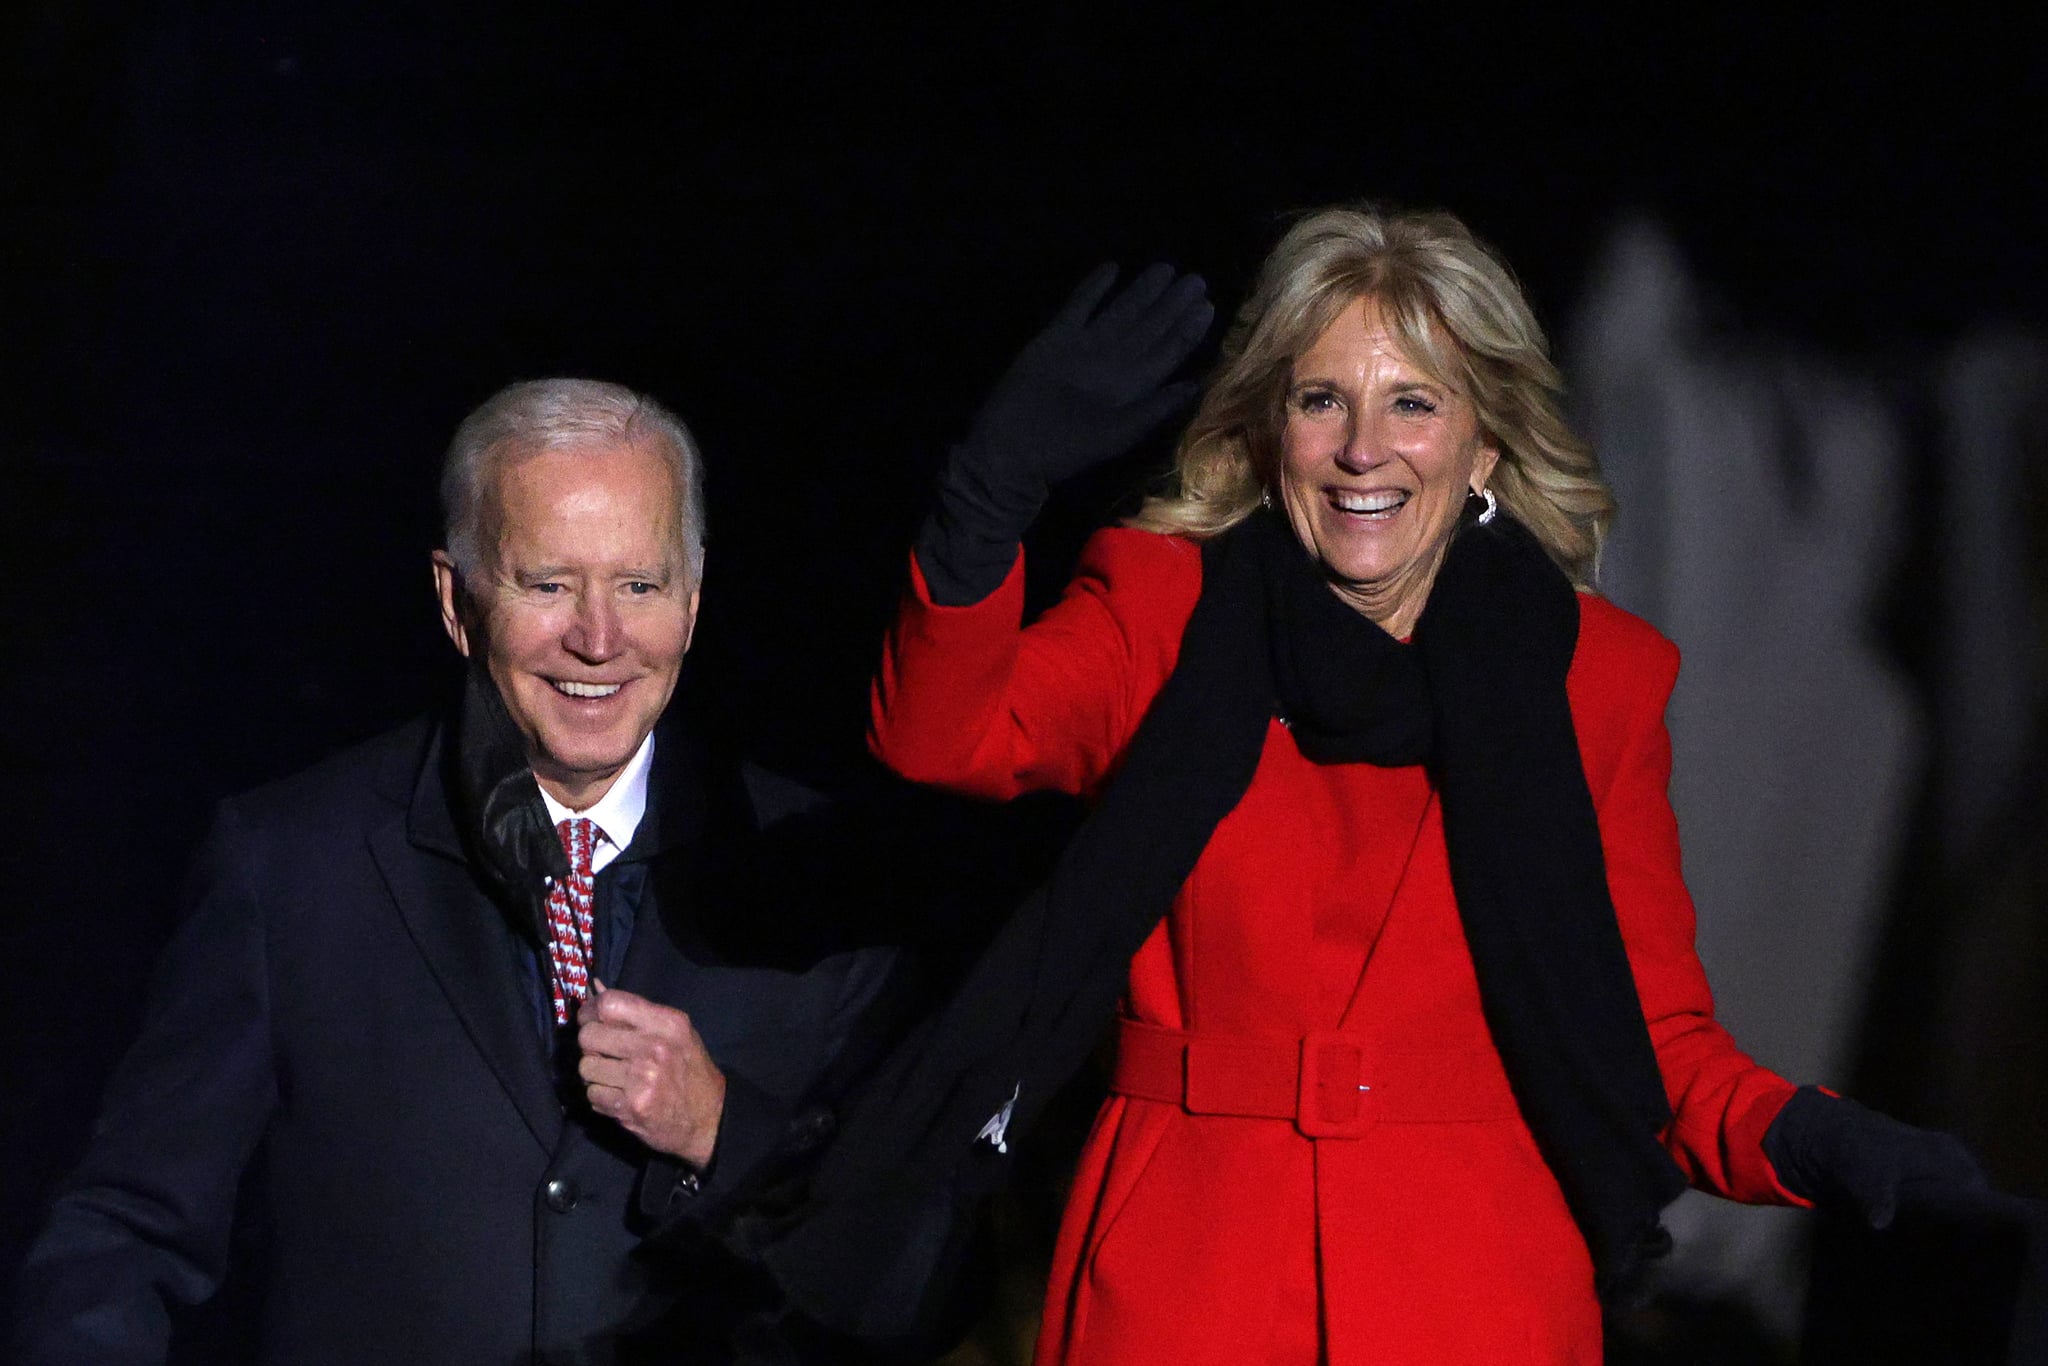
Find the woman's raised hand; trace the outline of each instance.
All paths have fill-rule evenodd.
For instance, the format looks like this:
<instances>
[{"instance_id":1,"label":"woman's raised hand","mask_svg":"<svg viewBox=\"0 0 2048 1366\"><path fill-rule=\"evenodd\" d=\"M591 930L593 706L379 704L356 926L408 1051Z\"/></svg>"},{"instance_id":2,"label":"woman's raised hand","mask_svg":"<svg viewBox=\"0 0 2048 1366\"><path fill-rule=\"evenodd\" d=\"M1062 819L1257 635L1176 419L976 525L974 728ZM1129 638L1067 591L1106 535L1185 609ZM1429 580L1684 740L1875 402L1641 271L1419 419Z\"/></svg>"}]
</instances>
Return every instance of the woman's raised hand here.
<instances>
[{"instance_id":1,"label":"woman's raised hand","mask_svg":"<svg viewBox=\"0 0 2048 1366\"><path fill-rule=\"evenodd\" d=\"M1191 403L1198 385L1191 381L1169 382L1207 334L1214 315L1203 279L1155 263L1112 295L1118 272L1112 264L1099 267L1084 280L1047 327L1023 347L977 414L966 440L953 449L941 473L938 498L917 542L917 554L934 601L955 606L980 600L1000 584L1015 556L1016 545L1056 483L1124 454Z\"/></svg>"},{"instance_id":2,"label":"woman's raised hand","mask_svg":"<svg viewBox=\"0 0 2048 1366\"><path fill-rule=\"evenodd\" d=\"M1047 327L1022 349L984 404L959 455L1001 466L1006 474L1035 480L1041 489L1125 453L1191 402L1198 386L1191 381L1167 382L1205 337L1214 315L1201 276L1177 274L1163 263L1149 266L1112 297L1117 269L1105 263L1084 280Z\"/></svg>"}]
</instances>

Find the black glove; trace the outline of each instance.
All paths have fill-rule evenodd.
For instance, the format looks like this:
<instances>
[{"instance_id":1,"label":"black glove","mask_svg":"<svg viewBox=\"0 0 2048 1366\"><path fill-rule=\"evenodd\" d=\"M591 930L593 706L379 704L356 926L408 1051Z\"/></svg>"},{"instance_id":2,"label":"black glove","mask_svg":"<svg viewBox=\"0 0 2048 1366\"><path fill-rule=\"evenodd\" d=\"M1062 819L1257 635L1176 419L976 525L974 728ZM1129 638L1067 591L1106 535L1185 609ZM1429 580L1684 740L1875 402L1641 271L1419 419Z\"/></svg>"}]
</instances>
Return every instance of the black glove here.
<instances>
[{"instance_id":1,"label":"black glove","mask_svg":"<svg viewBox=\"0 0 2048 1366\"><path fill-rule=\"evenodd\" d=\"M1767 1129L1761 1146L1785 1188L1826 1208L1847 1208L1859 1213L1872 1230L1889 1226L1900 1209L1937 1208L1962 1202L1989 1189L1987 1178L1967 1147L1952 1135L1913 1127L1847 1099L1831 1096L1813 1087L1801 1087Z\"/></svg>"},{"instance_id":2,"label":"black glove","mask_svg":"<svg viewBox=\"0 0 2048 1366\"><path fill-rule=\"evenodd\" d=\"M1127 452L1191 401L1198 386L1192 382L1164 383L1205 337L1214 315L1203 279L1155 263L1104 305L1117 274L1113 264L1100 267L1085 279L1049 326L1024 347L981 408L965 441L952 450L940 476L937 500L917 539L916 554L934 601L947 606L977 602L999 586L1015 558L1017 542L1037 515L1053 484Z\"/></svg>"}]
</instances>

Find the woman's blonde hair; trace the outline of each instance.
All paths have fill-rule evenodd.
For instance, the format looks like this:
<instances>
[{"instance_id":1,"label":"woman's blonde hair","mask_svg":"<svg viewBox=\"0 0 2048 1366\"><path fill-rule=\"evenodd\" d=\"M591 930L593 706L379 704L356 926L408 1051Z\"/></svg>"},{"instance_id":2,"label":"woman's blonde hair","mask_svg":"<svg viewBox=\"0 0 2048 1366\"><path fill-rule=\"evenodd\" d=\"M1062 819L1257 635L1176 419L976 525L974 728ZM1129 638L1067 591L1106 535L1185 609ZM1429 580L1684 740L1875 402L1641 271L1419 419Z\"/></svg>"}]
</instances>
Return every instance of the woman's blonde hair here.
<instances>
[{"instance_id":1,"label":"woman's blonde hair","mask_svg":"<svg viewBox=\"0 0 2048 1366\"><path fill-rule=\"evenodd\" d=\"M1294 362L1349 303L1370 296L1394 329L1410 362L1473 402L1481 432L1501 456L1489 483L1504 509L1529 529L1576 584L1589 587L1614 504L1591 449L1571 431L1559 410L1563 387L1543 333L1505 265L1456 218L1446 213L1389 212L1363 205L1316 210L1292 225L1262 266L1255 288L1225 336L1221 360L1181 441L1165 493L1148 499L1130 525L1202 539L1221 533L1249 516L1279 476L1285 398Z\"/></svg>"}]
</instances>

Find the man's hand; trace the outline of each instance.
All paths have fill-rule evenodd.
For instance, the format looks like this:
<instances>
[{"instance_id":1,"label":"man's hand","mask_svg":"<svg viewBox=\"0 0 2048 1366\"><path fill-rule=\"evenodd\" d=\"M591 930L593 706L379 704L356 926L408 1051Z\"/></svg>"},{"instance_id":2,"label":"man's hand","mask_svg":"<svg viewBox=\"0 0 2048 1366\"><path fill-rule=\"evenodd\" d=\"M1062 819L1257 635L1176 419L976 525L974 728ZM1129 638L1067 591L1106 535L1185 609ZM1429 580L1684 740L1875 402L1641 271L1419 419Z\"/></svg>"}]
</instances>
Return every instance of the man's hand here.
<instances>
[{"instance_id":1,"label":"man's hand","mask_svg":"<svg viewBox=\"0 0 2048 1366\"><path fill-rule=\"evenodd\" d=\"M613 1119L651 1148L703 1168L714 1152L726 1091L725 1080L686 1013L618 989L599 986L578 1007L580 1071L592 1109Z\"/></svg>"}]
</instances>

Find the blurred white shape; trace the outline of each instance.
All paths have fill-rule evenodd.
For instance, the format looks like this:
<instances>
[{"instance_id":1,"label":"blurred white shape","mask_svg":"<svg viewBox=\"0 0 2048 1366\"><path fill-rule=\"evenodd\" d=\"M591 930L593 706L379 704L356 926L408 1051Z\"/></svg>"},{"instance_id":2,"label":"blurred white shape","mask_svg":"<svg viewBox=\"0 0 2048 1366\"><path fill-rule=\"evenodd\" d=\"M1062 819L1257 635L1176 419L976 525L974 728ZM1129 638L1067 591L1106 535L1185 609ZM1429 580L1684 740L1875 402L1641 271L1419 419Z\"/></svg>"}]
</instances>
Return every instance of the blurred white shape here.
<instances>
[{"instance_id":1,"label":"blurred white shape","mask_svg":"<svg viewBox=\"0 0 2048 1366\"><path fill-rule=\"evenodd\" d=\"M1699 909L1699 944L1723 1021L1752 1055L1795 1081L1841 1081L1922 753L1922 729L1903 682L1871 645L1871 606L1897 551L1905 462L1898 426L1873 388L1838 366L1750 337L1718 335L1704 325L1689 275L1673 243L1653 225L1632 222L1617 233L1598 265L1567 356L1581 428L1599 451L1621 509L1602 564L1601 587L1613 600L1649 619L1681 646L1684 664L1668 717L1676 755L1671 795L1683 829L1685 874ZM1795 1324L1804 1277L1793 1264L1798 1219L1688 1195L1667 1219L1677 1243L1670 1274L1698 1293L1741 1292L1785 1332Z\"/></svg>"},{"instance_id":2,"label":"blurred white shape","mask_svg":"<svg viewBox=\"0 0 2048 1366\"><path fill-rule=\"evenodd\" d=\"M2040 711L2043 689L2040 621L2029 573L2030 519L2043 512L2029 462L2042 456L2042 423L2048 416L2048 343L2037 336L2001 333L1966 339L1950 355L1940 378L1943 468L1940 653L1943 741L1938 775L1940 849L1948 864L1967 864L2012 802Z\"/></svg>"}]
</instances>

